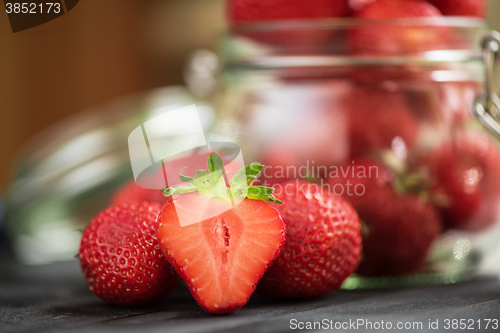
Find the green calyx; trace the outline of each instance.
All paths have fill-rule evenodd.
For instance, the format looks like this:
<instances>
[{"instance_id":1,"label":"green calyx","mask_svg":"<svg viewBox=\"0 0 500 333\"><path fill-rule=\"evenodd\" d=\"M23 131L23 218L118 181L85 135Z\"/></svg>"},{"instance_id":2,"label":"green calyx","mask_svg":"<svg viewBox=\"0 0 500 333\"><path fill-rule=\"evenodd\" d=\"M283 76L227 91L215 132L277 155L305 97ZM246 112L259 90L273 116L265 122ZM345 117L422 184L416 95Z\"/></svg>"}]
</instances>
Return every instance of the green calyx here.
<instances>
[{"instance_id":1,"label":"green calyx","mask_svg":"<svg viewBox=\"0 0 500 333\"><path fill-rule=\"evenodd\" d=\"M198 170L193 178L182 174L183 168L180 172L180 180L190 184L163 189L163 195L167 197L189 193L201 193L213 197L217 197L233 201L234 198L259 200L281 204L283 203L273 195L275 189L270 187L258 186L251 186L255 180L262 171L264 166L260 164L249 164L240 169L229 182L229 188L223 176L228 172L223 170L223 162L220 156L216 152L212 152L209 157L207 163L207 170Z\"/></svg>"},{"instance_id":2,"label":"green calyx","mask_svg":"<svg viewBox=\"0 0 500 333\"><path fill-rule=\"evenodd\" d=\"M396 193L400 195L410 194L419 196L423 199L428 201L428 196L433 184L431 183L429 173L424 167L416 170L409 170L407 160L404 158L399 157L391 151L386 151L380 154L380 161L393 172L394 176L392 183L393 188Z\"/></svg>"},{"instance_id":3,"label":"green calyx","mask_svg":"<svg viewBox=\"0 0 500 333\"><path fill-rule=\"evenodd\" d=\"M395 192L399 195L405 195L407 194L419 196L424 202L429 202L438 207L449 207L451 203L451 199L443 192L434 190L436 183L435 179L432 178L428 167L422 166L418 168L414 167L411 171L408 167L408 162L404 159L398 158L392 151L388 151L381 154L379 158L383 164L389 168L394 174L394 178L392 181L392 185Z\"/></svg>"}]
</instances>

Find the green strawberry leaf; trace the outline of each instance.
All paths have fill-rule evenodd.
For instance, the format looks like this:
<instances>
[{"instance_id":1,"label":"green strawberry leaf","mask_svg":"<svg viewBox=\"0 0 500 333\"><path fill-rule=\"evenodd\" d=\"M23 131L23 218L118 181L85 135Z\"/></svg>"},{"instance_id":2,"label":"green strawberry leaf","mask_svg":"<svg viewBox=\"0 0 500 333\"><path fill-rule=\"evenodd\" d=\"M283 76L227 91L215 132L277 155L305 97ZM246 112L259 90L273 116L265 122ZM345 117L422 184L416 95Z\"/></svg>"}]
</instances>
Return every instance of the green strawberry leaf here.
<instances>
[{"instance_id":1,"label":"green strawberry leaf","mask_svg":"<svg viewBox=\"0 0 500 333\"><path fill-rule=\"evenodd\" d=\"M206 170L197 170L195 178L181 174L184 167L180 172L180 180L191 184L186 186L180 186L162 189L164 196L170 196L196 192L197 193L203 193L212 197L219 197L234 202L234 197L251 199L282 204L273 194L275 190L274 188L259 186L251 186L255 180L262 171L264 166L256 163L248 165L240 169L229 182L230 188L226 187L226 182L222 180L223 175L229 171L223 171L223 162L220 156L216 152L212 152L207 162L208 174Z\"/></svg>"},{"instance_id":2,"label":"green strawberry leaf","mask_svg":"<svg viewBox=\"0 0 500 333\"><path fill-rule=\"evenodd\" d=\"M203 192L207 192L211 190L217 186L217 184L222 176L222 174L221 170L218 170L218 171L201 176L195 178L195 186L196 186Z\"/></svg>"},{"instance_id":3,"label":"green strawberry leaf","mask_svg":"<svg viewBox=\"0 0 500 333\"><path fill-rule=\"evenodd\" d=\"M198 170L197 172L196 170L196 174L195 178L203 177L209 174L207 172L206 170Z\"/></svg>"},{"instance_id":4,"label":"green strawberry leaf","mask_svg":"<svg viewBox=\"0 0 500 333\"><path fill-rule=\"evenodd\" d=\"M361 233L363 238L367 238L369 234L369 229L367 224L362 220L360 221L361 223Z\"/></svg>"},{"instance_id":5,"label":"green strawberry leaf","mask_svg":"<svg viewBox=\"0 0 500 333\"><path fill-rule=\"evenodd\" d=\"M161 190L163 191L163 195L167 197L175 195L185 194L188 193L192 193L198 191L197 187L193 185L187 185L189 186L184 186L172 187Z\"/></svg>"},{"instance_id":6,"label":"green strawberry leaf","mask_svg":"<svg viewBox=\"0 0 500 333\"><path fill-rule=\"evenodd\" d=\"M183 182L191 183L193 185L197 185L193 182L196 180L192 177L183 175L182 172L183 170L187 168L188 167L185 167L181 169L180 174L180 180Z\"/></svg>"},{"instance_id":7,"label":"green strawberry leaf","mask_svg":"<svg viewBox=\"0 0 500 333\"><path fill-rule=\"evenodd\" d=\"M212 173L218 170L222 170L223 168L223 162L221 158L216 152L212 152L207 162L207 168L209 173Z\"/></svg>"},{"instance_id":8,"label":"green strawberry leaf","mask_svg":"<svg viewBox=\"0 0 500 333\"><path fill-rule=\"evenodd\" d=\"M238 171L231 180L230 183L231 187L241 188L244 186L251 186L254 181L263 170L264 166L260 164L251 164L245 166Z\"/></svg>"},{"instance_id":9,"label":"green strawberry leaf","mask_svg":"<svg viewBox=\"0 0 500 333\"><path fill-rule=\"evenodd\" d=\"M283 204L283 202L282 202L276 198L273 194L275 190L276 189L268 187L260 186L253 186L248 188L248 192L247 197L249 199L259 200L276 203L279 204Z\"/></svg>"}]
</instances>

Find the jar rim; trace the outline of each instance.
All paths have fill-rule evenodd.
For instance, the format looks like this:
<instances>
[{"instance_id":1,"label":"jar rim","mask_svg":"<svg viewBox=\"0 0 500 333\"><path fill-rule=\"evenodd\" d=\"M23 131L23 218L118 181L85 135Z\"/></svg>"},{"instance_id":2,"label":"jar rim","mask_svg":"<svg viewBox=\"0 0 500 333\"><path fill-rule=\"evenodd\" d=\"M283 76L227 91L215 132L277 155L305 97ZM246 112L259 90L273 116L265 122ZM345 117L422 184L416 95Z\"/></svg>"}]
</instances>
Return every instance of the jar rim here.
<instances>
[{"instance_id":1,"label":"jar rim","mask_svg":"<svg viewBox=\"0 0 500 333\"><path fill-rule=\"evenodd\" d=\"M287 68L315 68L338 67L360 66L364 67L397 66L411 65L423 67L449 63L463 64L469 62L482 62L483 59L480 53L471 51L453 50L436 50L434 51L428 51L422 54L413 56L334 56L317 56L313 55L301 56L266 56L250 59L225 62L225 69L236 69L247 70L251 69L258 70L277 70Z\"/></svg>"},{"instance_id":2,"label":"jar rim","mask_svg":"<svg viewBox=\"0 0 500 333\"><path fill-rule=\"evenodd\" d=\"M333 18L268 21L233 24L230 28L223 43L221 58L226 70L276 70L284 68L309 68L355 66L396 66L405 65L425 67L446 64L456 64L477 63L482 61L482 49L479 42L490 32L484 19L471 17L439 17L383 19ZM450 46L446 42L438 48L418 51L387 53L358 53L349 51L348 40L350 32L362 28L369 28L373 26L392 29L394 26L404 28L443 28L450 32ZM335 42L318 47L316 43L313 50L300 50L302 42L306 45L317 36L335 36ZM300 36L298 43L282 42L291 36Z\"/></svg>"},{"instance_id":3,"label":"jar rim","mask_svg":"<svg viewBox=\"0 0 500 333\"><path fill-rule=\"evenodd\" d=\"M405 18L383 19L338 18L319 18L297 19L292 19L269 21L247 22L232 24L230 27L230 32L242 33L245 32L257 32L272 31L294 29L333 29L352 28L357 26L374 25L431 26L440 27L473 28L486 28L486 20L481 18L460 16L448 16L446 17L419 17Z\"/></svg>"}]
</instances>

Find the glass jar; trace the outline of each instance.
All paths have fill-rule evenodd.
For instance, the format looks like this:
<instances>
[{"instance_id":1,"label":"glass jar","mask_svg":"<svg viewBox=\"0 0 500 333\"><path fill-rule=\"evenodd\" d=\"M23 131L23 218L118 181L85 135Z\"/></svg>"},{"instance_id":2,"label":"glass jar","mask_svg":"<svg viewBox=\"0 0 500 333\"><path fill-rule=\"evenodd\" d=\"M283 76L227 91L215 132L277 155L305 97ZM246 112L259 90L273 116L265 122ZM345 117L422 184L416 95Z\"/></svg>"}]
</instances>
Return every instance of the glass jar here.
<instances>
[{"instance_id":1,"label":"glass jar","mask_svg":"<svg viewBox=\"0 0 500 333\"><path fill-rule=\"evenodd\" d=\"M208 131L213 123L215 115L211 106L197 98L185 88L174 86L155 89L147 92L111 101L92 110L88 110L56 124L35 136L19 154L15 168L14 183L8 195L5 207L6 218L5 225L10 242L17 257L22 262L28 264L44 264L59 261L73 260L78 250L81 237L81 231L96 214L107 207L114 191L133 177L129 155L128 138L132 131L146 121L166 112L196 103L203 128ZM167 145L176 139L167 135L157 137Z\"/></svg>"},{"instance_id":2,"label":"glass jar","mask_svg":"<svg viewBox=\"0 0 500 333\"><path fill-rule=\"evenodd\" d=\"M278 187L285 181L306 178L352 202L364 223L364 251L359 273L346 281L343 287L348 289L448 283L466 280L485 272L492 272L487 259L498 247L500 236L499 212L500 202L500 154L497 140L484 128L499 129L494 119L498 110L492 106L491 81L485 78L486 66L490 71L496 50L485 52L483 46L498 46L498 37L486 29L482 20L449 17L436 19L402 19L386 21L363 21L352 19L329 19L247 24L234 27L223 45L222 56L223 70L219 77L220 86L216 104L219 117L214 132L239 144L247 162L257 161L267 166L261 182ZM341 174L350 168L366 165L366 160L377 165L376 179L372 182ZM409 208L411 201L419 201L424 208ZM394 223L387 226L377 220L385 217ZM382 194L376 182L382 184L390 194ZM345 188L349 181L362 186L357 188ZM393 246L392 251L382 248L381 241ZM489 88L487 94L482 94L485 80ZM420 215L434 222L419 221Z\"/></svg>"}]
</instances>

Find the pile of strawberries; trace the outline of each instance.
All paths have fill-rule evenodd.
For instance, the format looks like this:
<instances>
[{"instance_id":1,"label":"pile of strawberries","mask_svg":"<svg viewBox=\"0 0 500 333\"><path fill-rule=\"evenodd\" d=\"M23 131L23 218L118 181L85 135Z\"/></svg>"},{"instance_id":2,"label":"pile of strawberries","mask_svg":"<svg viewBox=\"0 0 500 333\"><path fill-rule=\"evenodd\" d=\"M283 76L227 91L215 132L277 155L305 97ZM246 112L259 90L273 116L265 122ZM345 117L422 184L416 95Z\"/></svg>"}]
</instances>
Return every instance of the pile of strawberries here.
<instances>
[{"instance_id":1,"label":"pile of strawberries","mask_svg":"<svg viewBox=\"0 0 500 333\"><path fill-rule=\"evenodd\" d=\"M316 297L335 291L353 272L364 276L401 276L423 271L432 245L441 234L449 229L484 231L497 220L500 197L500 156L497 145L486 135L468 127L470 100L478 88L466 82L441 84L431 88L405 73L405 91L381 86L380 72L367 70L353 73L352 81L341 85L342 96L337 106L345 120L349 151L345 153L340 173L317 175L315 182L295 179L275 180L259 176L265 166L254 163L224 176L222 159L215 153L193 156L172 162L165 167L179 171L183 185L160 190L144 190L131 181L118 190L111 200L109 208L97 215L83 232L79 254L82 270L91 290L100 298L119 306L141 306L161 301L183 280L198 304L209 313L218 314L230 313L242 307L255 290L269 296L291 298ZM228 0L229 19L232 25L281 20L350 17L366 19L392 19L412 17L467 16L484 17L485 0ZM361 26L349 32L348 44L350 52L361 55L398 55L448 46L448 32L440 28L423 31L414 28ZM298 163L291 149L270 142L262 149L269 157L265 163L274 167ZM325 146L317 151L307 151L309 157L329 166L338 164L339 160L325 153ZM421 143L425 126L443 134L431 144ZM183 227L181 217L199 221ZM383 76L392 71L384 68ZM239 204L230 206L238 198Z\"/></svg>"},{"instance_id":2,"label":"pile of strawberries","mask_svg":"<svg viewBox=\"0 0 500 333\"><path fill-rule=\"evenodd\" d=\"M253 184L264 167L259 163L244 167L226 184L215 186L222 175L222 160L214 164L219 155L212 153L208 158L208 168L196 171L196 176L181 175L181 179L187 184L162 191L141 189L132 181L117 191L109 208L97 215L83 232L79 255L82 270L92 291L104 300L120 306L148 305L162 300L177 286L180 276L200 306L209 313L218 314L230 313L242 307L255 290L273 297L302 298L321 296L338 289L347 277L355 272L365 276L401 276L421 271L433 243L444 230L453 228L476 231L490 227L497 219L500 196L500 155L496 146L486 135L468 130L434 151L404 163L389 154L378 158L359 157L348 165L340 177L331 178L326 186L301 180L291 180L278 185L279 190ZM243 191L241 203L231 208L227 194L231 190L234 195ZM202 217L200 222L182 227L179 216ZM337 185L352 189L335 195ZM182 162L191 163L188 157Z\"/></svg>"},{"instance_id":3,"label":"pile of strawberries","mask_svg":"<svg viewBox=\"0 0 500 333\"><path fill-rule=\"evenodd\" d=\"M141 189L132 181L121 188L114 196L110 207L96 216L83 232L79 253L82 270L91 290L100 298L120 306L136 306L152 304L161 300L173 290L181 277L200 306L208 312L216 314L230 313L243 306L259 284L261 293L279 297L308 297L319 296L338 289L344 280L356 270L361 256L361 224L353 207L343 198L324 191L316 184L299 181L286 184L286 191L273 195L274 189L252 185L264 167L258 163L241 168L227 184L218 185L222 178L223 161L215 152L208 156L207 168L195 171L196 176L181 175L181 180L189 184L163 190L164 196L157 196L163 191ZM199 217L199 222L182 227L179 216ZM196 160L187 158L183 160L191 170ZM232 207L231 202L241 193L242 202ZM230 201L227 195L231 189L232 196Z\"/></svg>"},{"instance_id":4,"label":"pile of strawberries","mask_svg":"<svg viewBox=\"0 0 500 333\"><path fill-rule=\"evenodd\" d=\"M308 0L275 0L271 1L253 0L228 0L228 14L230 25L234 32L269 46L279 47L283 50L292 49L296 52L314 53L326 49L354 55L406 55L441 49L456 49L464 46L463 36L457 35L448 27L432 23L444 16L463 16L475 18L484 18L486 14L486 0ZM311 26L304 30L293 26L300 20L323 20L323 24L333 18L357 18L357 25L330 30L321 25L318 29ZM245 29L249 26L261 23L269 23L275 21L285 21L286 25L279 25L273 29ZM378 24L383 20L385 24Z\"/></svg>"},{"instance_id":5,"label":"pile of strawberries","mask_svg":"<svg viewBox=\"0 0 500 333\"><path fill-rule=\"evenodd\" d=\"M394 151L357 157L352 161L343 166L344 173L328 179L328 187L332 192L340 194L353 205L364 224L363 245L363 257L356 273L366 276L397 276L415 273L426 270L426 261L433 242L444 232L451 229L478 232L486 230L498 220L500 210L500 155L498 145L482 132L470 129L460 129L449 139L427 151L419 150L403 159L395 156ZM339 193L339 189L343 189L344 193Z\"/></svg>"},{"instance_id":6,"label":"pile of strawberries","mask_svg":"<svg viewBox=\"0 0 500 333\"><path fill-rule=\"evenodd\" d=\"M307 1L301 0L275 0L271 1L255 0L228 0L228 13L230 22L234 24L245 22L252 22L295 19L314 18L352 17L367 18L385 18L431 16L437 16L441 15L452 16L461 16L484 17L486 13L486 0L311 0ZM400 16L403 12L406 16Z\"/></svg>"}]
</instances>

